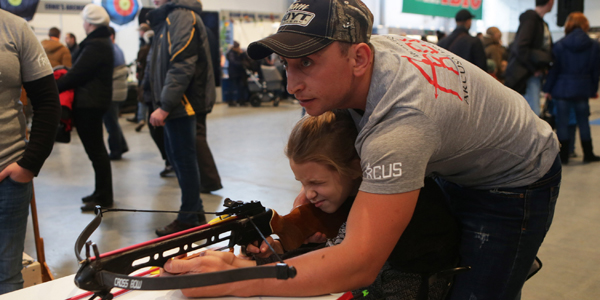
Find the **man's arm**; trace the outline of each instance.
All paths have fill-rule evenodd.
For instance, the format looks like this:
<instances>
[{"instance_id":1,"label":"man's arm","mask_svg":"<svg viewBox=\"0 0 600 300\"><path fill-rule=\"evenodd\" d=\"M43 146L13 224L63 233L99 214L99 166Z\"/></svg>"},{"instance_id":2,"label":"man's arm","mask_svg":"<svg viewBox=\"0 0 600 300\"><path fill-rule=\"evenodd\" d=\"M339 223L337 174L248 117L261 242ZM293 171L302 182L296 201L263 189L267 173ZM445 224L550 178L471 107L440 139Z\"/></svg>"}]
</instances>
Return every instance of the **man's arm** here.
<instances>
[{"instance_id":1,"label":"man's arm","mask_svg":"<svg viewBox=\"0 0 600 300\"><path fill-rule=\"evenodd\" d=\"M344 241L339 245L322 249L288 260L288 264L295 267L298 275L293 279L286 280L266 279L244 281L208 287L188 289L182 291L187 297L204 296L221 296L228 295L243 296L266 295L289 296L308 296L347 291L366 286L372 283L412 217L420 190L416 190L407 193L386 195L359 192L354 203L347 222L347 229ZM187 261L170 261L165 264L165 269L170 272L209 272L233 268L220 260L204 260L200 258Z\"/></svg>"},{"instance_id":2,"label":"man's arm","mask_svg":"<svg viewBox=\"0 0 600 300\"><path fill-rule=\"evenodd\" d=\"M14 180L21 182L30 182L34 175L38 174L45 160L49 155L53 147L60 116L60 103L57 89L53 74L51 74L36 80L22 83L31 101L34 111L32 127L29 142L24 153L22 158L18 161L6 167L0 174L0 181L9 176Z\"/></svg>"}]
</instances>

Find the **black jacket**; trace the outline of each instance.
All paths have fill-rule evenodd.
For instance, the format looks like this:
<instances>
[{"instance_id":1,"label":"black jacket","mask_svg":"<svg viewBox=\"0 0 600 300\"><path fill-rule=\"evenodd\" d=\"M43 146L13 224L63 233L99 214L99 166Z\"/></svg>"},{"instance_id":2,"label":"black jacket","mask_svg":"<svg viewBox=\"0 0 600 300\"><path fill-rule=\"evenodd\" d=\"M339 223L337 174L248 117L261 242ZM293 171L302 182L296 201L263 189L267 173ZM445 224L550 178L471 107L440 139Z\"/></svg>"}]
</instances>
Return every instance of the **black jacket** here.
<instances>
[{"instance_id":1,"label":"black jacket","mask_svg":"<svg viewBox=\"0 0 600 300\"><path fill-rule=\"evenodd\" d=\"M148 13L148 20L155 33L152 44L150 55L149 79L156 106L170 113L166 120L199 114L205 114L211 111L216 99L216 90L210 51L206 30L199 15L203 9L199 1L191 0L173 0Z\"/></svg>"},{"instance_id":2,"label":"black jacket","mask_svg":"<svg viewBox=\"0 0 600 300\"><path fill-rule=\"evenodd\" d=\"M550 70L544 87L544 91L550 93L553 98L566 100L571 99L587 99L594 96L597 92L600 78L600 47L597 41L593 40L581 29L577 28L555 44L553 48L554 64Z\"/></svg>"},{"instance_id":3,"label":"black jacket","mask_svg":"<svg viewBox=\"0 0 600 300\"><path fill-rule=\"evenodd\" d=\"M515 39L509 50L510 51L508 65L505 74L505 85L522 94L526 93L526 87L527 81L536 71L545 69L549 66L536 66L533 62L533 52L544 52L542 49L544 42L544 28L548 24L533 10L528 10L519 17L520 23ZM552 52L547 52L548 55Z\"/></svg>"},{"instance_id":4,"label":"black jacket","mask_svg":"<svg viewBox=\"0 0 600 300\"><path fill-rule=\"evenodd\" d=\"M455 30L450 35L438 42L438 46L448 50L486 71L487 71L487 61L482 42L477 38L470 35L467 29L463 26L457 26Z\"/></svg>"},{"instance_id":5,"label":"black jacket","mask_svg":"<svg viewBox=\"0 0 600 300\"><path fill-rule=\"evenodd\" d=\"M108 109L112 100L113 70L114 59L112 43L110 39L110 33L107 26L100 26L86 37L79 45L79 49L73 57L73 64L70 70L63 76L57 80L57 85L60 92L70 89L75 89L74 101L73 108L89 108Z\"/></svg>"},{"instance_id":6,"label":"black jacket","mask_svg":"<svg viewBox=\"0 0 600 300\"><path fill-rule=\"evenodd\" d=\"M244 53L238 53L232 49L227 53L226 57L228 61L228 74L230 78L244 78L247 76L244 61L247 55Z\"/></svg>"}]
</instances>

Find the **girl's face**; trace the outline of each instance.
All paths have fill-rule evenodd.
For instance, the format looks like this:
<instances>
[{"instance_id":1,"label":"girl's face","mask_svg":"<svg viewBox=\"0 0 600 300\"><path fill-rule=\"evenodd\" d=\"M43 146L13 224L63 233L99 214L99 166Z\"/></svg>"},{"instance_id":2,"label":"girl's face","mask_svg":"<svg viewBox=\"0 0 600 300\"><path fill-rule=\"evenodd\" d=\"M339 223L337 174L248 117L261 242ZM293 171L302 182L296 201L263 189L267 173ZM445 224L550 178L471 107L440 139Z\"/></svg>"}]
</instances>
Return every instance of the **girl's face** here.
<instances>
[{"instance_id":1,"label":"girl's face","mask_svg":"<svg viewBox=\"0 0 600 300\"><path fill-rule=\"evenodd\" d=\"M338 210L341 205L346 201L348 197L355 194L358 188L358 184L356 180L347 176L343 176L326 165L314 162L309 162L297 164L290 158L290 165L296 179L301 182L307 199L317 207L327 213L333 213Z\"/></svg>"}]
</instances>

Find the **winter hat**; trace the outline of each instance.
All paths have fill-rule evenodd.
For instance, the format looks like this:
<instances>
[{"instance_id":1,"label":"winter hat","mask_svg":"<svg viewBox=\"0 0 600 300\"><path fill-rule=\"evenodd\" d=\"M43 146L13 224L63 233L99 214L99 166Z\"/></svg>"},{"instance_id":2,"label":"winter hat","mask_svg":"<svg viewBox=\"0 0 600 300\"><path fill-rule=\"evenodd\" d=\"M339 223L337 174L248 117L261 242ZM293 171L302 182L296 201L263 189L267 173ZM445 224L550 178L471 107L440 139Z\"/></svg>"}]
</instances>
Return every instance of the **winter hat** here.
<instances>
[{"instance_id":1,"label":"winter hat","mask_svg":"<svg viewBox=\"0 0 600 300\"><path fill-rule=\"evenodd\" d=\"M103 7L95 4L87 4L84 8L81 14L82 18L89 23L93 25L99 25L108 26L110 21L110 17L106 11Z\"/></svg>"}]
</instances>

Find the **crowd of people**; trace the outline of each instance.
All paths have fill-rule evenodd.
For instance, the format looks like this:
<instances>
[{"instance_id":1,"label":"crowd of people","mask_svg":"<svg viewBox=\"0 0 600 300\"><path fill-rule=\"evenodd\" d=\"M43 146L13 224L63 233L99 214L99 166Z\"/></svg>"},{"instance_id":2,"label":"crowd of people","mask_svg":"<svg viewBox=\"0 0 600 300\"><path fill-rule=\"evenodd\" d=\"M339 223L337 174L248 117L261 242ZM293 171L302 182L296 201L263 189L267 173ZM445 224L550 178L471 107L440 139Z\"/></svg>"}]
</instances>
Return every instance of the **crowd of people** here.
<instances>
[{"instance_id":1,"label":"crowd of people","mask_svg":"<svg viewBox=\"0 0 600 300\"><path fill-rule=\"evenodd\" d=\"M576 157L575 150L576 129L579 128L584 163L600 161L600 157L596 156L593 151L589 122L589 98L597 98L600 65L598 43L588 36L589 22L582 12L573 12L567 18L565 26L565 37L553 44L548 24L542 19L553 8L554 0L536 0L536 7L521 14L519 27L514 40L507 49L501 43L502 32L496 27L490 27L480 39L471 36L468 32L471 26L471 20L474 16L467 10L461 10L456 15L456 29L447 37L440 40L437 45L446 49L483 69L508 87L522 94L536 115L553 120L552 125L556 130L561 146L560 158L563 164L569 164L569 157ZM540 101L545 93L544 104Z\"/></svg>"},{"instance_id":2,"label":"crowd of people","mask_svg":"<svg viewBox=\"0 0 600 300\"><path fill-rule=\"evenodd\" d=\"M260 65L282 65L288 90L308 113L294 127L285 150L293 172L303 186L293 205L314 205L329 214L346 207L350 213L335 239L326 240L318 232L308 241L325 243L300 256L288 255L289 261L298 271L298 277L287 281L266 280L229 283L226 289L209 287L183 290L186 296L257 295L302 296L345 291L370 299L416 299L426 284L431 299L519 299L520 291L552 221L561 181L561 169L573 155L574 128L579 128L584 163L600 161L593 151L589 122L589 98L596 97L600 78L600 44L588 37L589 22L583 13L571 13L566 20L565 37L554 44L543 16L551 10L555 0L536 0L536 8L522 13L515 41L505 49L499 28L491 27L479 38L469 34L474 16L467 10L460 10L455 17L457 28L433 46L398 36L371 36L374 16L360 0L299 0L291 5L276 34L250 44L246 53L236 41L227 53L230 106L246 106L248 99L248 73L255 72L261 77ZM127 98L128 68L104 7L88 3L81 14L87 37L78 44L74 35L67 32L63 46L59 28L50 28L47 39L39 43L25 21L0 9L0 40L20 46L0 50L2 89L0 100L8 121L0 132L0 275L0 295L22 287L21 263L32 181L51 151L59 121L71 119L95 172L94 192L82 199L82 212L115 205L110 160L120 160L129 149L118 121L120 103ZM146 124L166 166L159 176L176 175L181 192L180 212L172 222L155 230L159 237L206 224L201 196L224 187L207 141L207 117L216 102L216 81L221 79L221 56L218 43L201 21L202 3L192 0L154 0L157 7L147 15L148 23L139 25L140 47L135 64L139 105L133 119L139 132ZM266 246L248 244L248 251L256 260L241 260L232 255L213 251L197 259L168 261L163 268L170 273L206 272L254 265L273 254ZM422 46L429 57L449 67L436 73L435 85L420 66L428 63L409 49ZM27 144L21 97L22 88L33 106L33 124ZM540 117L542 91L546 93L545 107L552 105L556 131ZM457 266L469 266L471 271L451 277L429 277ZM306 23L293 21L300 15L316 20ZM108 150L104 143L103 123L108 133ZM282 255L290 252L278 245Z\"/></svg>"}]
</instances>

